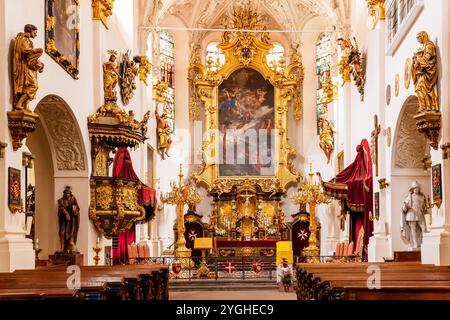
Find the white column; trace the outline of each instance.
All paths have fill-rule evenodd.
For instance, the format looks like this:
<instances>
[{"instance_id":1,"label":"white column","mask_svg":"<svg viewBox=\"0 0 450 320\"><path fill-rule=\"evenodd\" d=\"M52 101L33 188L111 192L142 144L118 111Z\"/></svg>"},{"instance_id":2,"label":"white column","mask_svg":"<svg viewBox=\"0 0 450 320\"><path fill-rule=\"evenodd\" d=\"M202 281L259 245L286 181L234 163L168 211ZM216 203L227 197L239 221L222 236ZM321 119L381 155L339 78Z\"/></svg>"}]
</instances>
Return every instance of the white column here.
<instances>
[{"instance_id":1,"label":"white column","mask_svg":"<svg viewBox=\"0 0 450 320\"><path fill-rule=\"evenodd\" d=\"M378 80L376 87L369 90L377 89L378 93L377 95L378 99L372 106L378 106L377 112L379 124L381 125L382 132L378 138L378 159L379 177L376 176L375 166L373 169L373 186L374 192L379 192L380 215L379 220L374 220L374 229L373 236L369 238L368 251L368 262L383 262L385 257L390 257L389 242L389 238L386 233L385 227L387 208L387 194L391 191L387 189L380 190L378 180L379 179L388 177L388 172L390 168L389 154L386 139L385 92L385 72L384 67L380 67L376 75L372 74L371 77ZM370 39L378 43L373 47L378 49L378 51L372 50L369 55L377 62L371 62L381 66L385 66L385 21L378 21L376 30L369 33ZM372 213L375 217L375 212Z\"/></svg>"}]
</instances>

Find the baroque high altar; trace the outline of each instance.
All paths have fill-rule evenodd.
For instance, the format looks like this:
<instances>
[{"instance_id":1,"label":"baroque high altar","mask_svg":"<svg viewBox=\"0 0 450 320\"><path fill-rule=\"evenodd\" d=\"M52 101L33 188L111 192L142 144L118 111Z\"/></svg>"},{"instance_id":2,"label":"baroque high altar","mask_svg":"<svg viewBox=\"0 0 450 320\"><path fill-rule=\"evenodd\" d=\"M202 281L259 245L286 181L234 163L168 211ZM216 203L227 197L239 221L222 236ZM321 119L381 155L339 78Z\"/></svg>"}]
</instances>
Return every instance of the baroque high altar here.
<instances>
[{"instance_id":1,"label":"baroque high altar","mask_svg":"<svg viewBox=\"0 0 450 320\"><path fill-rule=\"evenodd\" d=\"M289 186L298 182L301 175L294 169L293 160L297 152L288 142L288 116L291 111L296 120L300 120L302 113L302 92L304 71L300 56L296 51L290 57L288 66L283 58L271 63L267 61L268 54L272 47L268 32L258 31L259 19L258 14L251 7L244 7L233 11L234 31L225 31L218 46L225 56L224 65L209 58L205 65L201 64L198 52L193 53L189 69L189 76L191 83L191 117L195 120L199 115L201 105L205 111L205 124L207 134L202 147L202 163L192 175L193 180L206 188L213 199L213 208L208 227L208 233L216 238L218 252L219 256L275 256L275 245L278 240L288 240L290 236L281 205L281 200Z\"/></svg>"}]
</instances>

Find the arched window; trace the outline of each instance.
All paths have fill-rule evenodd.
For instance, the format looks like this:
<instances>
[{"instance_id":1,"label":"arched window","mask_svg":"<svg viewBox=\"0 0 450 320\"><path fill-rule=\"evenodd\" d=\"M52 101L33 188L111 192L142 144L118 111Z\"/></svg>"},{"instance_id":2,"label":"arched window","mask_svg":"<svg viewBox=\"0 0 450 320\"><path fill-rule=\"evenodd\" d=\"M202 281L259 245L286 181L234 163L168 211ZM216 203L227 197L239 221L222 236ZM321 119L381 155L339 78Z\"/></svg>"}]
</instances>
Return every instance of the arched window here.
<instances>
[{"instance_id":1,"label":"arched window","mask_svg":"<svg viewBox=\"0 0 450 320\"><path fill-rule=\"evenodd\" d=\"M160 35L160 60L161 80L168 84L168 90L166 90L165 95L164 108L163 112L167 114L167 118L171 120L170 123L172 126L172 132L174 131L175 115L175 103L174 80L174 75L175 71L174 62L174 43L172 35L167 31L162 31Z\"/></svg>"},{"instance_id":2,"label":"arched window","mask_svg":"<svg viewBox=\"0 0 450 320\"><path fill-rule=\"evenodd\" d=\"M323 89L323 84L331 81L331 40L330 35L323 33L319 37L316 46L316 73L318 78L317 83L316 97L317 117L317 133L320 134L320 118L327 113L327 101L326 96Z\"/></svg>"},{"instance_id":3,"label":"arched window","mask_svg":"<svg viewBox=\"0 0 450 320\"><path fill-rule=\"evenodd\" d=\"M268 66L273 69L275 67L279 68L279 63L282 58L284 59L284 55L285 51L283 46L281 44L275 43L274 44L272 48L268 53L266 57L266 61Z\"/></svg>"},{"instance_id":4,"label":"arched window","mask_svg":"<svg viewBox=\"0 0 450 320\"><path fill-rule=\"evenodd\" d=\"M206 56L206 60L207 62L210 58L213 63L212 64L212 71L216 71L217 67L222 67L225 63L225 56L222 50L217 47L218 43L216 42L212 42L207 45Z\"/></svg>"}]
</instances>

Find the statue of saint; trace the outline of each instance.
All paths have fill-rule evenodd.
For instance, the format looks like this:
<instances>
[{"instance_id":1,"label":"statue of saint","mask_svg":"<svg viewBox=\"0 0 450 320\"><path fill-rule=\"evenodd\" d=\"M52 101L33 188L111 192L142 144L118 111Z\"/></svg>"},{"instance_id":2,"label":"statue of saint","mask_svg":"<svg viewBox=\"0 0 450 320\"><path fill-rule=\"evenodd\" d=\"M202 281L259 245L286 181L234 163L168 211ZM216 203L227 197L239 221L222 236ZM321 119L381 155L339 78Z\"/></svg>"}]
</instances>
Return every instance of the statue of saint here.
<instances>
[{"instance_id":1,"label":"statue of saint","mask_svg":"<svg viewBox=\"0 0 450 320\"><path fill-rule=\"evenodd\" d=\"M415 91L419 100L419 111L432 111L439 112L438 90L437 85L438 80L437 57L437 52L435 44L430 40L428 35L424 30L417 35L417 40L423 46L413 55L412 72L412 77L415 87Z\"/></svg>"},{"instance_id":2,"label":"statue of saint","mask_svg":"<svg viewBox=\"0 0 450 320\"><path fill-rule=\"evenodd\" d=\"M169 156L168 152L172 143L172 140L170 136L171 132L171 127L169 123L168 124L168 119L166 113L163 113L160 117L158 113L157 106L155 109L155 115L157 124L158 146L158 150L163 160L165 160L165 155Z\"/></svg>"},{"instance_id":3,"label":"statue of saint","mask_svg":"<svg viewBox=\"0 0 450 320\"><path fill-rule=\"evenodd\" d=\"M325 116L320 117L320 144L319 142L320 147L324 152L327 158L327 163L329 163L331 159L331 153L333 152L334 148L334 133L335 133L333 124L331 121L327 120Z\"/></svg>"},{"instance_id":4,"label":"statue of saint","mask_svg":"<svg viewBox=\"0 0 450 320\"><path fill-rule=\"evenodd\" d=\"M120 77L118 69L116 62L117 56L117 52L113 51L107 51L110 55L109 61L105 62L103 66L104 90L105 101L117 101L117 96L116 87L118 83Z\"/></svg>"},{"instance_id":5,"label":"statue of saint","mask_svg":"<svg viewBox=\"0 0 450 320\"><path fill-rule=\"evenodd\" d=\"M19 33L15 39L14 44L13 69L14 89L14 110L29 110L29 102L35 99L38 88L38 83L37 72L43 73L44 64L38 60L43 53L43 49L39 48L35 49L31 40L37 37L37 27L28 23L24 28L24 32Z\"/></svg>"},{"instance_id":6,"label":"statue of saint","mask_svg":"<svg viewBox=\"0 0 450 320\"><path fill-rule=\"evenodd\" d=\"M67 186L64 191L64 194L62 198L58 200L58 212L59 230L60 246L63 253L76 251L76 246L78 230L79 230L80 218L79 214L80 210L76 199L71 192L71 188Z\"/></svg>"},{"instance_id":7,"label":"statue of saint","mask_svg":"<svg viewBox=\"0 0 450 320\"><path fill-rule=\"evenodd\" d=\"M349 40L347 39L339 38L338 41L338 45L340 46L341 50L342 57L338 64L339 69L339 73L341 76L343 81L342 86L344 86L346 82L351 82L351 69L349 57L349 52L351 45Z\"/></svg>"},{"instance_id":8,"label":"statue of saint","mask_svg":"<svg viewBox=\"0 0 450 320\"><path fill-rule=\"evenodd\" d=\"M425 214L429 214L428 209L427 200L424 194L421 192L419 183L417 181L413 181L408 195L404 201L402 208L401 223L400 222L401 230L401 235L404 240L409 243L411 249L416 250L420 248L422 241L423 233L428 232L426 227Z\"/></svg>"}]
</instances>

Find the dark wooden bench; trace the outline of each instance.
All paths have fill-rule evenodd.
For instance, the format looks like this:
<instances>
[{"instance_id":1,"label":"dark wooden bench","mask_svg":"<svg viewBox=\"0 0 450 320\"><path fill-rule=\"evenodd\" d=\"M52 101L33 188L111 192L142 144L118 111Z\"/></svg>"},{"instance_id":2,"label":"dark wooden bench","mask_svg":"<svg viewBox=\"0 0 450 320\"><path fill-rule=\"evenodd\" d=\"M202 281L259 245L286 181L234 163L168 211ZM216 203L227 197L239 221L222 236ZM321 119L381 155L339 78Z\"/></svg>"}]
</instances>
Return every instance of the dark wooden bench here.
<instances>
[{"instance_id":1,"label":"dark wooden bench","mask_svg":"<svg viewBox=\"0 0 450 320\"><path fill-rule=\"evenodd\" d=\"M395 292L394 288L398 287L398 294L403 291L407 297L407 287L412 289L420 287L440 287L439 292L444 292L446 287L450 285L450 268L446 267L438 267L430 265L422 265L415 262L413 263L365 263L343 264L300 264L297 268L297 286L296 291L298 300L319 299L346 299L351 292L352 297L363 297L363 293L367 296L372 293L374 299L385 297L383 288L389 288L389 292ZM369 290L367 281L371 275L367 268L371 266L377 266L381 272L380 277L380 289L374 290ZM352 288L357 288L358 295L352 291ZM423 296L427 295L426 290L421 291ZM429 292L429 296L434 295Z\"/></svg>"}]
</instances>

